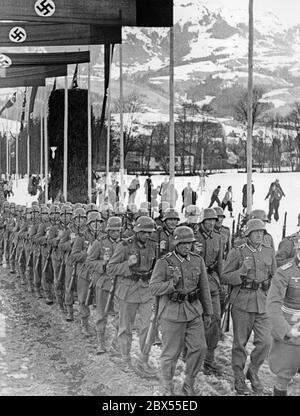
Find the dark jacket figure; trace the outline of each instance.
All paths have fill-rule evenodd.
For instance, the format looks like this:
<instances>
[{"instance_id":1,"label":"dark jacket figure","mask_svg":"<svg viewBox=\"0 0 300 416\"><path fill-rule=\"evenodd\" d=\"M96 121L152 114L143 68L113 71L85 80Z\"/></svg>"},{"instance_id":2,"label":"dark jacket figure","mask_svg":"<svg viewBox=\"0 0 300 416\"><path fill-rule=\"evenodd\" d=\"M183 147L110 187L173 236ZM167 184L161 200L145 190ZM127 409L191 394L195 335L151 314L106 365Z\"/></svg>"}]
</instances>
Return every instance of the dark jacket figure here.
<instances>
[{"instance_id":1,"label":"dark jacket figure","mask_svg":"<svg viewBox=\"0 0 300 416\"><path fill-rule=\"evenodd\" d=\"M246 210L247 206L247 184L244 184L242 191L243 195L242 201L243 211L244 212ZM253 195L255 191L255 189L253 183L251 184L252 190L252 203L253 201Z\"/></svg>"},{"instance_id":2,"label":"dark jacket figure","mask_svg":"<svg viewBox=\"0 0 300 416\"><path fill-rule=\"evenodd\" d=\"M221 206L221 201L220 203L219 195L221 187L222 186L218 186L213 192L212 196L211 197L211 201L209 207L209 208L213 206L214 202L217 202L218 206Z\"/></svg>"},{"instance_id":3,"label":"dark jacket figure","mask_svg":"<svg viewBox=\"0 0 300 416\"><path fill-rule=\"evenodd\" d=\"M273 211L275 211L274 216L274 218L277 222L279 218L279 214L278 211L281 198L285 195L279 183L279 179L277 178L274 183L273 181L271 184L268 193L265 199L269 198L269 204L268 221L271 222L271 218L273 214Z\"/></svg>"},{"instance_id":4,"label":"dark jacket figure","mask_svg":"<svg viewBox=\"0 0 300 416\"><path fill-rule=\"evenodd\" d=\"M151 203L151 197L153 184L152 183L151 177L149 174L145 181L144 187L145 189L145 193L147 202Z\"/></svg>"}]
</instances>

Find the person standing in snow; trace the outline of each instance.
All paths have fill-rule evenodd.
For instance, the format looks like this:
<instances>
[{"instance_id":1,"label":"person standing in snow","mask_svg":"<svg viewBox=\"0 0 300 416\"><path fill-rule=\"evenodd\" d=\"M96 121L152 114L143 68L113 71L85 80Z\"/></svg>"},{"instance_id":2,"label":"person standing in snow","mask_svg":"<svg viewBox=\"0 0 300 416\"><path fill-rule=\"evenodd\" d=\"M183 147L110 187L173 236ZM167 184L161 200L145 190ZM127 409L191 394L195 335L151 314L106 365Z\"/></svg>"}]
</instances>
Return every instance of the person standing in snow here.
<instances>
[{"instance_id":1,"label":"person standing in snow","mask_svg":"<svg viewBox=\"0 0 300 416\"><path fill-rule=\"evenodd\" d=\"M219 195L221 188L220 184L213 192L211 197L211 201L209 207L210 209L213 206L214 202L217 202L218 206L221 206L221 201L220 203Z\"/></svg>"},{"instance_id":2,"label":"person standing in snow","mask_svg":"<svg viewBox=\"0 0 300 416\"><path fill-rule=\"evenodd\" d=\"M285 195L279 183L279 178L276 178L275 182L272 182L269 189L268 193L265 198L265 200L269 198L269 207L268 218L269 222L271 222L271 218L273 214L273 211L275 211L274 216L275 221L278 221L279 217L279 215L278 211L281 198Z\"/></svg>"},{"instance_id":3,"label":"person standing in snow","mask_svg":"<svg viewBox=\"0 0 300 416\"><path fill-rule=\"evenodd\" d=\"M232 210L233 212L232 204L233 200L232 199L233 196L232 191L232 186L229 186L222 201L221 207L225 212L225 208L228 207L228 211L230 212L230 217L233 217Z\"/></svg>"}]
</instances>

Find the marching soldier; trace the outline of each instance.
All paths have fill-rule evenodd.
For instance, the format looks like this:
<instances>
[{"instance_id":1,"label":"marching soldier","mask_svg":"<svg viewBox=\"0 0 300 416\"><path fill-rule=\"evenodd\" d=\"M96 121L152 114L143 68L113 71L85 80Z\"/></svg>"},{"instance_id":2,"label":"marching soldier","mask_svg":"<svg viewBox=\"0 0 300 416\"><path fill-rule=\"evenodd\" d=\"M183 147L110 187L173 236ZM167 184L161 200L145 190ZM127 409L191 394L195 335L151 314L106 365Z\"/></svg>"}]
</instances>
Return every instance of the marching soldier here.
<instances>
[{"instance_id":1,"label":"marching soldier","mask_svg":"<svg viewBox=\"0 0 300 416\"><path fill-rule=\"evenodd\" d=\"M20 216L21 222L20 221L20 226L18 234L16 241L16 250L15 259L17 272L17 276L21 279L21 284L25 285L27 284L25 276L26 267L25 250L25 239L27 235L28 227L28 225L26 215L27 209L26 207L22 207L22 212Z\"/></svg>"},{"instance_id":2,"label":"marching soldier","mask_svg":"<svg viewBox=\"0 0 300 416\"><path fill-rule=\"evenodd\" d=\"M269 365L272 372L276 375L276 379L274 389L274 396L286 396L288 384L296 374L300 366L300 263L300 239L294 243L295 256L292 261L285 264L278 268L272 281L270 289L267 298L267 313L271 322L272 328L272 341L269 356Z\"/></svg>"},{"instance_id":3,"label":"marching soldier","mask_svg":"<svg viewBox=\"0 0 300 416\"><path fill-rule=\"evenodd\" d=\"M36 283L37 279L36 279L34 267L35 263L34 254L35 249L34 244L34 239L36 234L38 230L38 223L39 209L37 205L32 205L30 213L30 225L28 229L27 239L27 243L25 247L26 259L26 279L28 283L29 289L31 291L36 292L38 298L43 298L38 286L36 288Z\"/></svg>"},{"instance_id":4,"label":"marching soldier","mask_svg":"<svg viewBox=\"0 0 300 416\"><path fill-rule=\"evenodd\" d=\"M36 284L36 286L42 287L45 298L45 302L48 306L53 304L53 296L52 289L53 275L52 271L48 266L48 264L46 264L49 251L47 243L47 237L49 228L49 209L45 205L41 205L40 210L40 224L37 233L35 237L35 241L37 248L36 262L34 265L36 273L36 276L38 276L39 280Z\"/></svg>"},{"instance_id":5,"label":"marching soldier","mask_svg":"<svg viewBox=\"0 0 300 416\"><path fill-rule=\"evenodd\" d=\"M72 222L72 229L74 229L74 233L71 233L71 240L70 244L71 252L67 261L66 266L65 293L65 301L67 312L66 321L70 322L74 320L73 314L74 294L76 286L76 280L77 270L82 263L85 262L87 255L87 245L84 234L86 230L86 211L82 208L78 208L74 210Z\"/></svg>"},{"instance_id":6,"label":"marching soldier","mask_svg":"<svg viewBox=\"0 0 300 416\"><path fill-rule=\"evenodd\" d=\"M10 263L9 256L10 258L11 240L11 234L15 226L15 220L14 216L15 212L15 203L10 203L9 205L9 209L7 213L8 214L6 218L6 225L4 235L4 246L5 262L5 266L6 268L10 268ZM11 270L11 273L15 273L15 270Z\"/></svg>"},{"instance_id":7,"label":"marching soldier","mask_svg":"<svg viewBox=\"0 0 300 416\"><path fill-rule=\"evenodd\" d=\"M84 261L79 268L78 272L77 289L78 299L80 311L81 324L82 334L88 337L92 336L95 333L89 324L90 309L89 307L91 303L87 304L89 289L92 291L93 283L91 280L91 274L87 266L86 260L87 256ZM99 212L93 211L88 214L87 219L87 226L86 239L88 239L87 255L90 253L94 241L100 237L102 230L102 226L103 220ZM85 248L82 241L82 252ZM82 261L84 257L84 253L82 253Z\"/></svg>"},{"instance_id":8,"label":"marching soldier","mask_svg":"<svg viewBox=\"0 0 300 416\"><path fill-rule=\"evenodd\" d=\"M279 267L286 263L291 262L292 262L295 256L295 245L298 241L300 237L300 230L297 231L297 232L289 236L284 238L279 244L276 254L277 267ZM299 219L300 214L299 213L298 220L298 226L300 226L300 217Z\"/></svg>"},{"instance_id":9,"label":"marching soldier","mask_svg":"<svg viewBox=\"0 0 300 416\"><path fill-rule=\"evenodd\" d=\"M4 250L5 246L4 242L4 238L6 226L6 221L8 217L9 213L9 205L10 205L8 201L5 201L3 204L0 219L0 265L2 265L4 258Z\"/></svg>"},{"instance_id":10,"label":"marching soldier","mask_svg":"<svg viewBox=\"0 0 300 416\"><path fill-rule=\"evenodd\" d=\"M155 219L156 225L159 226L163 227L164 223L163 224L163 220L165 213L165 211L170 208L170 204L167 202L161 202L159 205L159 216L156 218Z\"/></svg>"},{"instance_id":11,"label":"marching soldier","mask_svg":"<svg viewBox=\"0 0 300 416\"><path fill-rule=\"evenodd\" d=\"M11 273L16 273L16 249L18 242L18 235L22 219L22 214L21 216L22 211L22 207L18 204L15 208L14 219L14 226L11 231L11 233L9 239L9 244L10 248L9 253L9 261L10 265ZM19 274L17 277L20 278Z\"/></svg>"},{"instance_id":12,"label":"marching soldier","mask_svg":"<svg viewBox=\"0 0 300 416\"><path fill-rule=\"evenodd\" d=\"M50 254L51 263L52 265L53 279L54 291L56 300L59 307L62 312L64 312L63 299L63 289L62 284L58 279L61 262L61 255L58 249L59 238L62 234L62 231L60 229L60 209L57 203L50 206L49 214L50 226L48 231L47 240L47 248L48 246L47 258Z\"/></svg>"},{"instance_id":13,"label":"marching soldier","mask_svg":"<svg viewBox=\"0 0 300 416\"><path fill-rule=\"evenodd\" d=\"M253 330L254 333L254 348L251 353L250 358L250 363L245 377L250 380L253 391L259 393L263 391L263 386L258 376L258 372L268 353L271 340L270 333L271 329L270 325L270 321L266 313L266 295L270 285L271 280L276 270L276 263L274 250L263 243L263 236L265 232L265 223L258 219L252 219L247 222L245 234L248 241L244 244L231 250L225 262L222 278L223 282L232 285L233 289L230 296L230 302L232 305L231 313L233 324L232 366L235 379L235 390L240 394L249 394L250 392L245 382L244 368L247 356L246 345Z\"/></svg>"},{"instance_id":14,"label":"marching soldier","mask_svg":"<svg viewBox=\"0 0 300 416\"><path fill-rule=\"evenodd\" d=\"M122 221L120 217L109 217L106 229L107 235L101 237L100 240L96 239L93 243L87 257L86 263L87 267L90 271L94 284L96 296L96 328L98 344L97 355L106 352L105 339L105 331L107 323L107 315L105 312L105 308L107 303L109 291L112 283L111 279L106 270L108 261L112 256L118 243L120 242L120 236L122 225Z\"/></svg>"},{"instance_id":15,"label":"marching soldier","mask_svg":"<svg viewBox=\"0 0 300 416\"><path fill-rule=\"evenodd\" d=\"M203 259L198 255L192 252L192 245L195 240L192 229L185 226L178 226L173 233L175 249L159 260L155 265L150 282L151 294L159 297L158 317L161 325L163 346L161 356L161 363L162 379L165 395L174 395L173 379L177 362L181 352L185 349L185 379L182 389L184 395L189 396L196 395L194 388L195 379L200 369L207 350L206 345L204 326L209 327L213 311L206 269Z\"/></svg>"},{"instance_id":16,"label":"marching soldier","mask_svg":"<svg viewBox=\"0 0 300 416\"><path fill-rule=\"evenodd\" d=\"M173 233L177 226L179 222L180 218L178 213L175 209L171 208L170 208L165 211L163 219L163 228L161 233L160 250L161 255L163 255L173 250Z\"/></svg>"},{"instance_id":17,"label":"marching soldier","mask_svg":"<svg viewBox=\"0 0 300 416\"><path fill-rule=\"evenodd\" d=\"M149 282L156 258L156 243L150 239L152 234L155 230L155 223L150 217L140 216L136 222L134 228L135 236L119 243L116 248L107 266L107 273L119 279L116 292L119 302L119 326L118 339L125 371L131 370L131 359L130 355L132 339L132 330L137 311L138 312L141 324L139 332L140 350L140 356L137 361L135 369L141 377L156 377L156 373L148 364L149 355L145 351L145 343L151 315L152 299L149 287Z\"/></svg>"},{"instance_id":18,"label":"marching soldier","mask_svg":"<svg viewBox=\"0 0 300 416\"><path fill-rule=\"evenodd\" d=\"M199 254L203 257L206 267L210 290L213 308L213 313L210 327L206 329L206 333L207 353L204 362L204 374L208 375L213 373L217 375L221 375L221 371L220 367L215 360L215 350L217 347L220 336L221 311L220 298L220 291L221 289L220 278L222 271L223 250L221 236L213 230L218 219L215 210L212 208L207 208L203 210L203 216L199 226L199 231L195 236L196 240L195 247L195 252Z\"/></svg>"},{"instance_id":19,"label":"marching soldier","mask_svg":"<svg viewBox=\"0 0 300 416\"><path fill-rule=\"evenodd\" d=\"M224 213L224 210L220 207L215 207L214 209L216 213L218 219L215 225L214 230L215 232L221 236L222 243L223 247L223 254L225 260L228 254L231 249L231 237L230 228L226 226L223 225L224 218L226 217Z\"/></svg>"}]
</instances>

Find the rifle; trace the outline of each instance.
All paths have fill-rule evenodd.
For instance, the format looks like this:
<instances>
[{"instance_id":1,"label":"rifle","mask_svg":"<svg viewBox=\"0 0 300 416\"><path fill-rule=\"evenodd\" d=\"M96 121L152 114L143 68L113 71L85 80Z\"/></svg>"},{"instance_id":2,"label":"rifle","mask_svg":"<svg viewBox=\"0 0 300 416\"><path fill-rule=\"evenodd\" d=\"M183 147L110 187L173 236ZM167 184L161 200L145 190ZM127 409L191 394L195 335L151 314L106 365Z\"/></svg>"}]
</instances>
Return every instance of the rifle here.
<instances>
[{"instance_id":1,"label":"rifle","mask_svg":"<svg viewBox=\"0 0 300 416\"><path fill-rule=\"evenodd\" d=\"M35 264L35 268L36 272L38 272L40 264L41 264L41 249L39 249L39 254Z\"/></svg>"},{"instance_id":2,"label":"rifle","mask_svg":"<svg viewBox=\"0 0 300 416\"><path fill-rule=\"evenodd\" d=\"M21 249L21 250L20 254L18 258L18 262L19 264L21 263L23 258L25 255L25 241L24 239L23 245Z\"/></svg>"},{"instance_id":3,"label":"rifle","mask_svg":"<svg viewBox=\"0 0 300 416\"><path fill-rule=\"evenodd\" d=\"M16 253L17 248L17 244L13 244L13 248L10 250L10 254L9 259L11 262L14 258Z\"/></svg>"},{"instance_id":4,"label":"rifle","mask_svg":"<svg viewBox=\"0 0 300 416\"><path fill-rule=\"evenodd\" d=\"M232 290L232 286L229 285L228 288L228 293L227 300L225 304L225 308L221 323L221 328L224 333L229 332L230 326L230 318L231 310L232 306L230 302L229 303L230 294Z\"/></svg>"},{"instance_id":5,"label":"rifle","mask_svg":"<svg viewBox=\"0 0 300 416\"><path fill-rule=\"evenodd\" d=\"M107 301L106 303L104 312L107 313L110 311L113 302L114 296L114 295L116 287L117 280L117 276L114 276L112 279L112 281L108 296ZM122 232L120 238L121 240L122 238Z\"/></svg>"},{"instance_id":6,"label":"rifle","mask_svg":"<svg viewBox=\"0 0 300 416\"><path fill-rule=\"evenodd\" d=\"M91 281L89 285L88 290L87 296L85 302L85 306L87 307L93 304L94 292L94 286L92 278Z\"/></svg>"},{"instance_id":7,"label":"rifle","mask_svg":"<svg viewBox=\"0 0 300 416\"><path fill-rule=\"evenodd\" d=\"M282 239L284 239L286 235L286 228L287 216L287 212L285 212L284 221L282 233Z\"/></svg>"},{"instance_id":8,"label":"rifle","mask_svg":"<svg viewBox=\"0 0 300 416\"><path fill-rule=\"evenodd\" d=\"M235 230L235 218L232 223L232 229L231 244L232 249L234 246Z\"/></svg>"},{"instance_id":9,"label":"rifle","mask_svg":"<svg viewBox=\"0 0 300 416\"><path fill-rule=\"evenodd\" d=\"M150 319L150 321L146 338L144 352L146 355L149 354L152 346L153 341L156 331L157 320L159 303L159 297L155 295L154 302L152 309L152 313ZM160 247L161 237L162 227L158 226L160 227L157 227L158 236L158 240L156 248L156 258L159 259L160 255Z\"/></svg>"},{"instance_id":10,"label":"rifle","mask_svg":"<svg viewBox=\"0 0 300 416\"><path fill-rule=\"evenodd\" d=\"M77 273L77 263L73 264L73 266L72 273L70 281L68 288L68 292L71 292L72 291L72 287L76 277Z\"/></svg>"},{"instance_id":11,"label":"rifle","mask_svg":"<svg viewBox=\"0 0 300 416\"><path fill-rule=\"evenodd\" d=\"M42 272L43 273L45 273L50 263L51 259L52 250L52 246L51 246L49 251L48 251L44 266Z\"/></svg>"}]
</instances>

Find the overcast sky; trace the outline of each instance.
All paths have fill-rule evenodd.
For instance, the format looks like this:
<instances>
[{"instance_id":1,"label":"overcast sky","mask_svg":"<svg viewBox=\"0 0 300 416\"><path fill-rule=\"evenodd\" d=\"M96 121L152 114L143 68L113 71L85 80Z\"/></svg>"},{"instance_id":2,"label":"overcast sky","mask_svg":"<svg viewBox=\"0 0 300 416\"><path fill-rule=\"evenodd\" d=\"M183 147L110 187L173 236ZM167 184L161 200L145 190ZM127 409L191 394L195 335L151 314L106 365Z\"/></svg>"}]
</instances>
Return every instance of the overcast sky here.
<instances>
[{"instance_id":1,"label":"overcast sky","mask_svg":"<svg viewBox=\"0 0 300 416\"><path fill-rule=\"evenodd\" d=\"M256 9L273 12L275 14L282 20L286 22L287 24L292 25L300 24L300 0L254 0L254 16ZM221 7L228 8L244 8L248 10L249 0L210 0L210 2ZM195 0L198 1L202 0Z\"/></svg>"}]
</instances>

